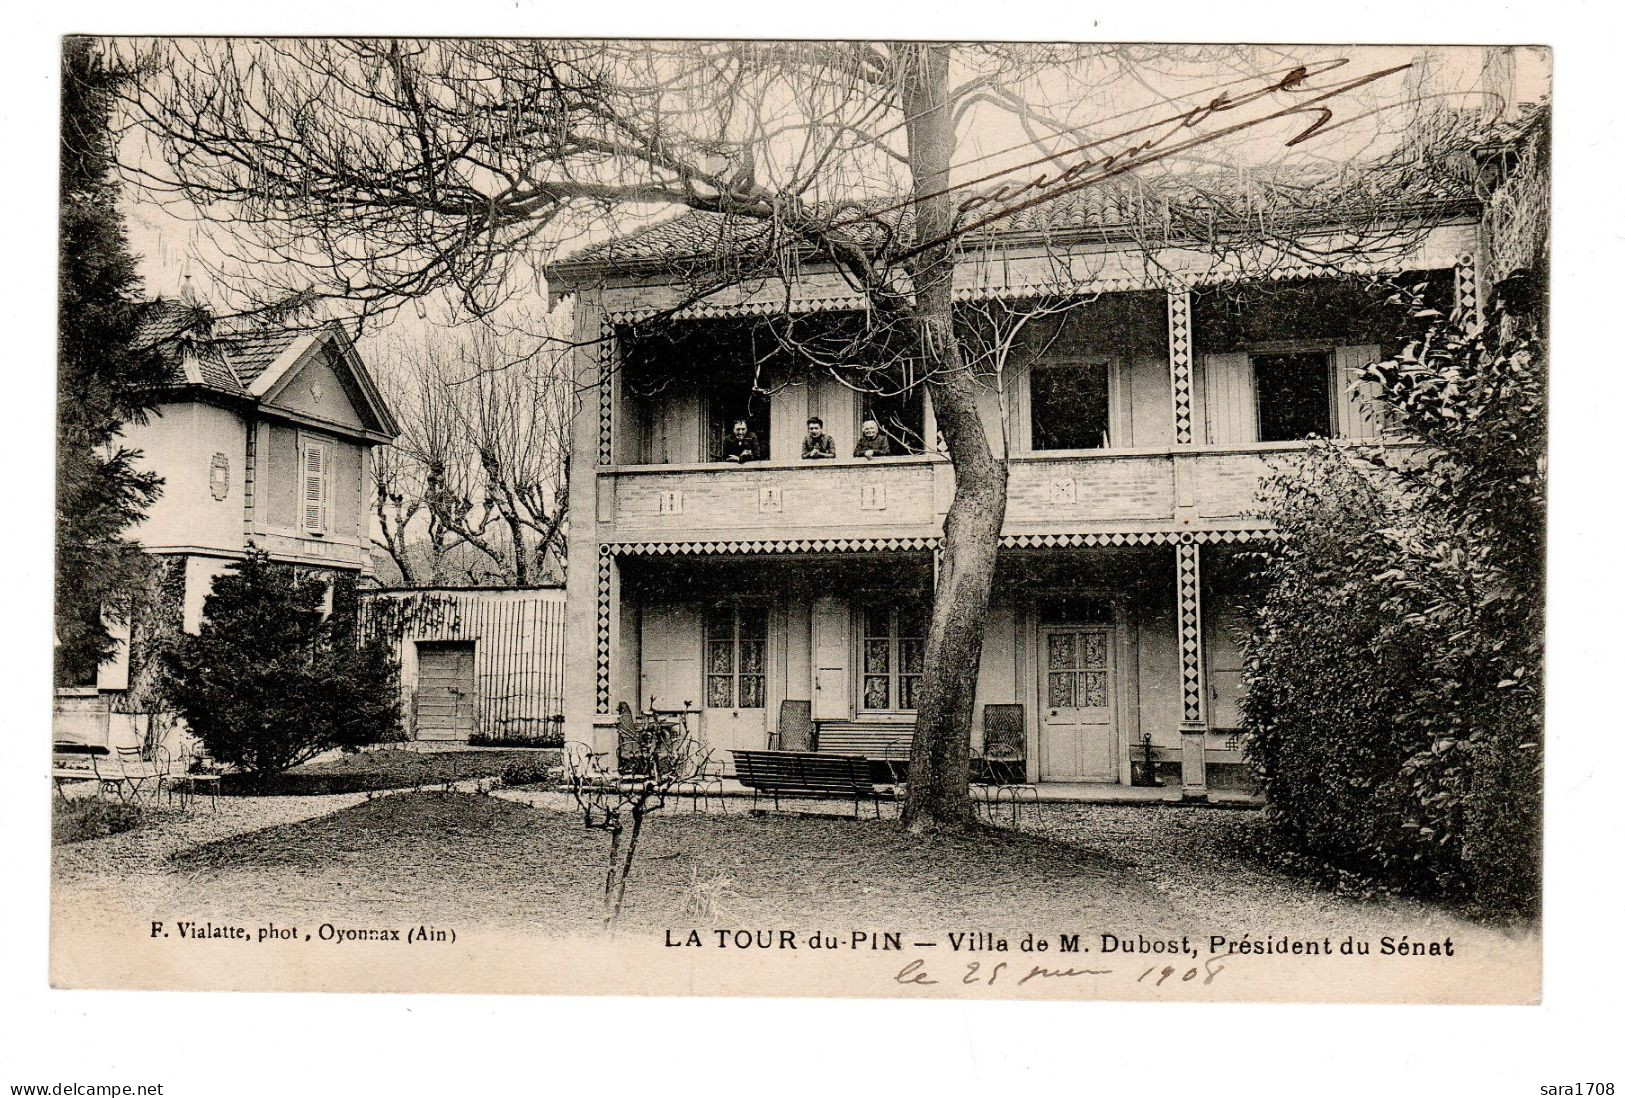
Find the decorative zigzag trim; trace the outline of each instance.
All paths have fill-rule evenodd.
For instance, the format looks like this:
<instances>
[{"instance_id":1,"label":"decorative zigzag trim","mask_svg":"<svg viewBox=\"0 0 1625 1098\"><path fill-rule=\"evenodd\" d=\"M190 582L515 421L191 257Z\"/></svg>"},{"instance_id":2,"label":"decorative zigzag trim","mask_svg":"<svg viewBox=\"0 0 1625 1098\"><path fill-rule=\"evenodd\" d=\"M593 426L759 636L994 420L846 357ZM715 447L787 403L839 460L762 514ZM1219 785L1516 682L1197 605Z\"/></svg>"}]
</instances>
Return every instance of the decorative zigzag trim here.
<instances>
[{"instance_id":1,"label":"decorative zigzag trim","mask_svg":"<svg viewBox=\"0 0 1625 1098\"><path fill-rule=\"evenodd\" d=\"M1249 281L1272 282L1316 278L1331 278L1349 274L1370 275L1403 273L1405 266L1391 261L1360 260L1328 265L1303 263L1279 264L1263 274L1233 265L1220 265L1193 277L1176 279L1167 272L1153 270L1120 276L1013 283L1000 282L956 288L952 297L957 302L1022 299L1036 297L1165 290L1172 297L1186 295L1191 289ZM712 319L792 313L796 314L832 311L860 311L867 307L867 298L859 293L763 301L724 303L701 302L670 312L673 319ZM606 323L616 325L636 323L668 311L657 307L607 311ZM1472 256L1462 256L1459 261L1470 269L1475 261Z\"/></svg>"},{"instance_id":2,"label":"decorative zigzag trim","mask_svg":"<svg viewBox=\"0 0 1625 1098\"><path fill-rule=\"evenodd\" d=\"M631 556L764 555L798 553L841 553L887 551L934 551L941 540L935 537L904 538L774 539L770 540L665 542L614 542L600 546L600 553Z\"/></svg>"}]
</instances>

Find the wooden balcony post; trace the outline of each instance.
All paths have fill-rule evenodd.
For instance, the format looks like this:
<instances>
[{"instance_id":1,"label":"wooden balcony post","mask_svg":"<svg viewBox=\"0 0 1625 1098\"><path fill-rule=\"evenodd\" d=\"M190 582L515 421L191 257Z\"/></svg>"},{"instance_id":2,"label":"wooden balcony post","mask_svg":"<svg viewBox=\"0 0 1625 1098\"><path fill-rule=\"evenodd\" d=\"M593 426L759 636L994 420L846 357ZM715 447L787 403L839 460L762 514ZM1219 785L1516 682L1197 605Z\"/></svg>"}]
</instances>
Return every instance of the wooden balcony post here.
<instances>
[{"instance_id":1,"label":"wooden balcony post","mask_svg":"<svg viewBox=\"0 0 1625 1098\"><path fill-rule=\"evenodd\" d=\"M1181 785L1185 798L1203 798L1206 794L1205 754L1207 726L1205 700L1206 685L1203 658L1201 610L1200 548L1194 541L1183 540L1176 544L1176 609L1181 688Z\"/></svg>"},{"instance_id":2,"label":"wooden balcony post","mask_svg":"<svg viewBox=\"0 0 1625 1098\"><path fill-rule=\"evenodd\" d=\"M1193 416L1193 354L1191 322L1191 296L1188 290L1169 288L1167 292L1168 344L1175 445L1191 445L1195 440Z\"/></svg>"},{"instance_id":3,"label":"wooden balcony post","mask_svg":"<svg viewBox=\"0 0 1625 1098\"><path fill-rule=\"evenodd\" d=\"M612 653L619 641L620 613L619 567L611 546L601 544L598 548L596 590L596 626L595 714L605 716L613 712L611 663Z\"/></svg>"},{"instance_id":4,"label":"wooden balcony post","mask_svg":"<svg viewBox=\"0 0 1625 1098\"><path fill-rule=\"evenodd\" d=\"M597 348L598 425L597 440L597 467L613 465L616 460L614 440L614 413L620 391L618 363L618 350L614 326L606 314L600 324L600 341Z\"/></svg>"}]
</instances>

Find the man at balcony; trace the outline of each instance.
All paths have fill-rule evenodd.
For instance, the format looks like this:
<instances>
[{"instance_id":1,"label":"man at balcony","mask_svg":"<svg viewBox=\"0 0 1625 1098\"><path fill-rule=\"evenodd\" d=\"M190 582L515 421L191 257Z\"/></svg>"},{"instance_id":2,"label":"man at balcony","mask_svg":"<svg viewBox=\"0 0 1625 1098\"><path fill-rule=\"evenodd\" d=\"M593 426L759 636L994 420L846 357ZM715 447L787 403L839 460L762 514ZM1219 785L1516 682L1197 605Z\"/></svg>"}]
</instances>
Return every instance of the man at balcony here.
<instances>
[{"instance_id":1,"label":"man at balcony","mask_svg":"<svg viewBox=\"0 0 1625 1098\"><path fill-rule=\"evenodd\" d=\"M748 423L743 419L734 421L731 434L724 440L723 451L723 460L738 463L761 460L763 456L757 435L749 429Z\"/></svg>"},{"instance_id":2,"label":"man at balcony","mask_svg":"<svg viewBox=\"0 0 1625 1098\"><path fill-rule=\"evenodd\" d=\"M814 416L807 420L807 433L803 441L802 456L804 460L817 459L832 459L836 456L832 437L824 432L823 423L820 417Z\"/></svg>"},{"instance_id":3,"label":"man at balcony","mask_svg":"<svg viewBox=\"0 0 1625 1098\"><path fill-rule=\"evenodd\" d=\"M874 418L866 418L862 424L861 433L854 450L854 457L870 458L890 456L892 452L889 437L880 432L879 424Z\"/></svg>"}]
</instances>

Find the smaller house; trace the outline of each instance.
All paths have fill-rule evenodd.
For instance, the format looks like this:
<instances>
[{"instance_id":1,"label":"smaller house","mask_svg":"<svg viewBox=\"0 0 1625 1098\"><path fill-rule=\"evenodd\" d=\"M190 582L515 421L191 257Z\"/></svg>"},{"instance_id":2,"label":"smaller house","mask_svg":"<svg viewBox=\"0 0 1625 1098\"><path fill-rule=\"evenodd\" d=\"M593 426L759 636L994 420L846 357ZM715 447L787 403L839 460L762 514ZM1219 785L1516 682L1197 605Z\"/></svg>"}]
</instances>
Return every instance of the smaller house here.
<instances>
[{"instance_id":1,"label":"smaller house","mask_svg":"<svg viewBox=\"0 0 1625 1098\"><path fill-rule=\"evenodd\" d=\"M149 307L137 334L139 345L157 347L169 362L169 380L145 422L128 424L120 441L142 453L141 466L161 475L164 490L134 534L159 564L156 592L126 632L118 655L100 667L95 680L57 693L57 732L79 738L146 738L153 705L142 685L152 641L167 631L196 631L214 579L253 545L284 562L331 573L337 583L353 584L369 573L368 500L370 450L395 438L397 424L349 336L337 325L225 328L191 302L158 300Z\"/></svg>"}]
</instances>

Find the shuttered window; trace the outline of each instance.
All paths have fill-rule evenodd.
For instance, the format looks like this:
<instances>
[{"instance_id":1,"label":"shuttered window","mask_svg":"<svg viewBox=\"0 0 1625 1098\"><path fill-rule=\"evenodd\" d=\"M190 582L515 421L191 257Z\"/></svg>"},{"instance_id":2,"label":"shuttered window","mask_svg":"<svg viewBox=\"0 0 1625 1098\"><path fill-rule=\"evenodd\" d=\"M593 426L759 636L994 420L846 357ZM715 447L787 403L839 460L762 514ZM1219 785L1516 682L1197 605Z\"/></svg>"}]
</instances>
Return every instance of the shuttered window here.
<instances>
[{"instance_id":1,"label":"shuttered window","mask_svg":"<svg viewBox=\"0 0 1625 1098\"><path fill-rule=\"evenodd\" d=\"M306 533L320 535L328 534L330 527L331 471L332 456L330 446L325 442L305 438L301 448L301 502L302 526Z\"/></svg>"}]
</instances>

